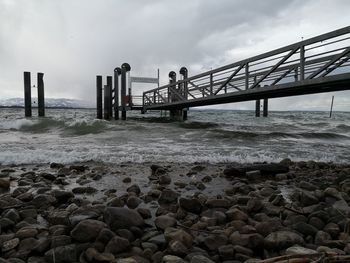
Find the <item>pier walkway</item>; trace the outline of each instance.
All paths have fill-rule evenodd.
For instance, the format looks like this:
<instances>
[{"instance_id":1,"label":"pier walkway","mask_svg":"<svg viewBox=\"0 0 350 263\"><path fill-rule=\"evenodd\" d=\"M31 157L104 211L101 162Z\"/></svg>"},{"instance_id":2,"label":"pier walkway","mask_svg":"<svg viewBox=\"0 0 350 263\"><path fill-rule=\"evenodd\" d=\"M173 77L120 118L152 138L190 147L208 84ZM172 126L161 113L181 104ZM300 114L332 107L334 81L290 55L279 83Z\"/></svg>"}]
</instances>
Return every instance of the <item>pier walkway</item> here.
<instances>
[{"instance_id":1,"label":"pier walkway","mask_svg":"<svg viewBox=\"0 0 350 263\"><path fill-rule=\"evenodd\" d=\"M305 40L259 55L196 75L188 77L187 68L180 68L181 80L176 80L176 72L169 72L170 83L166 85L143 92L142 107L143 112L150 110L170 110L175 115L183 114L186 109L190 107L256 100L256 115L260 116L260 100L264 100L264 116L267 116L268 98L274 98L346 90L350 90L350 26Z\"/></svg>"}]
</instances>

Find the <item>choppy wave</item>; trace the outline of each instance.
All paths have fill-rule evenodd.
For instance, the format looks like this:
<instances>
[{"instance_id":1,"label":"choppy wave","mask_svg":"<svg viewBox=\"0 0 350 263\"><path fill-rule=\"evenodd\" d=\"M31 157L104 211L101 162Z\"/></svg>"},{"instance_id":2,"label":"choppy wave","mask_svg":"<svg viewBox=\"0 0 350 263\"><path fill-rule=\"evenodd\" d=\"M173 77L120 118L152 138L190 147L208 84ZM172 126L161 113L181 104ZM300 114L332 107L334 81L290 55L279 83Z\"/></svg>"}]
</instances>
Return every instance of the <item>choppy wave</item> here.
<instances>
[{"instance_id":1,"label":"choppy wave","mask_svg":"<svg viewBox=\"0 0 350 263\"><path fill-rule=\"evenodd\" d=\"M190 122L185 122L179 123L179 126L183 128L190 129L205 129L219 127L219 124L212 122L198 122L192 121Z\"/></svg>"},{"instance_id":2,"label":"choppy wave","mask_svg":"<svg viewBox=\"0 0 350 263\"><path fill-rule=\"evenodd\" d=\"M22 111L13 110L0 115L0 163L5 164L43 163L56 162L66 163L90 161L115 163L132 162L182 162L186 163L203 162L217 163L232 162L270 162L288 158L295 160L306 160L344 162L350 162L350 118L349 114L337 114L337 119L323 118L320 114L304 113L275 113L271 117L255 119L253 112L190 112L188 122L175 122L165 118L161 118L155 114L147 115L137 115L131 112L126 122L120 121L113 121L95 120L95 111L83 110L49 110L46 118L40 118L24 119Z\"/></svg>"},{"instance_id":3,"label":"choppy wave","mask_svg":"<svg viewBox=\"0 0 350 263\"><path fill-rule=\"evenodd\" d=\"M0 124L0 130L20 131L24 132L41 133L45 133L51 130L55 130L57 129L63 131L64 134L69 135L79 135L94 134L104 132L108 129L107 122L98 120L85 120L87 119L79 120L67 120L48 118L41 118L39 119L18 119L10 121L2 121Z\"/></svg>"},{"instance_id":4,"label":"choppy wave","mask_svg":"<svg viewBox=\"0 0 350 263\"><path fill-rule=\"evenodd\" d=\"M216 137L220 138L245 139L250 139L254 138L259 139L276 139L281 138L286 139L290 138L291 139L317 139L338 140L342 140L344 139L349 141L350 137L342 134L337 133L325 132L300 132L296 133L280 132L259 132L247 131L235 130L231 131L231 130L216 129L212 131Z\"/></svg>"}]
</instances>

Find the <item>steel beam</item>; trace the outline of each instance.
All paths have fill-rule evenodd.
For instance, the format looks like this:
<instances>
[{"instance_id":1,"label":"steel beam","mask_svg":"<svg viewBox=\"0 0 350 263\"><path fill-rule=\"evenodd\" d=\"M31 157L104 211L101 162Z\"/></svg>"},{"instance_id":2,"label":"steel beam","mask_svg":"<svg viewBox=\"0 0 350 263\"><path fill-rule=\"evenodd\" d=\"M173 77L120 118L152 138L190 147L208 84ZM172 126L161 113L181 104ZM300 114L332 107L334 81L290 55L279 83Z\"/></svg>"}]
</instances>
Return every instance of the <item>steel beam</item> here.
<instances>
[{"instance_id":1,"label":"steel beam","mask_svg":"<svg viewBox=\"0 0 350 263\"><path fill-rule=\"evenodd\" d=\"M255 88L257 86L268 76L273 72L281 65L291 57L299 48L296 48L292 50L276 64L264 75L256 82L249 88L251 89Z\"/></svg>"},{"instance_id":2,"label":"steel beam","mask_svg":"<svg viewBox=\"0 0 350 263\"><path fill-rule=\"evenodd\" d=\"M330 66L343 57L349 54L350 52L350 48L346 48L343 52L337 55L330 61L323 66L315 72L310 75L307 79L312 79L314 78L323 71L329 68Z\"/></svg>"},{"instance_id":3,"label":"steel beam","mask_svg":"<svg viewBox=\"0 0 350 263\"><path fill-rule=\"evenodd\" d=\"M350 73L347 73L330 76L328 76L321 79L314 79L295 82L263 87L256 89L252 89L217 95L211 98L198 98L181 102L159 104L157 105L150 105L146 107L146 110L156 110L176 108L181 108L201 106L238 102L249 101L264 98L273 98L293 96L337 91L346 90L350 90Z\"/></svg>"}]
</instances>

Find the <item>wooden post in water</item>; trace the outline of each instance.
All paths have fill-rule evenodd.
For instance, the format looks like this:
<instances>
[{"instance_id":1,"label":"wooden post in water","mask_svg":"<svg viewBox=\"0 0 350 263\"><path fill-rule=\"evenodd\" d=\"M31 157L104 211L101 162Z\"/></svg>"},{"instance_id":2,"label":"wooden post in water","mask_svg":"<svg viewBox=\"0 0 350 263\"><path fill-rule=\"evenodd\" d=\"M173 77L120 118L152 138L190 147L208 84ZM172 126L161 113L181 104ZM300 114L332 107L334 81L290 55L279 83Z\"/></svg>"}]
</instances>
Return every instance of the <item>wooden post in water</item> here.
<instances>
[{"instance_id":1,"label":"wooden post in water","mask_svg":"<svg viewBox=\"0 0 350 263\"><path fill-rule=\"evenodd\" d=\"M268 100L266 97L263 101L263 117L267 117L268 115Z\"/></svg>"},{"instance_id":2,"label":"wooden post in water","mask_svg":"<svg viewBox=\"0 0 350 263\"><path fill-rule=\"evenodd\" d=\"M38 101L38 116L40 117L44 117L45 115L45 104L44 87L44 83L43 79L44 73L37 73L37 83Z\"/></svg>"},{"instance_id":3,"label":"wooden post in water","mask_svg":"<svg viewBox=\"0 0 350 263\"><path fill-rule=\"evenodd\" d=\"M109 120L110 118L110 105L109 107L111 98L110 95L110 86L106 85L104 87L104 118L105 120Z\"/></svg>"},{"instance_id":4,"label":"wooden post in water","mask_svg":"<svg viewBox=\"0 0 350 263\"><path fill-rule=\"evenodd\" d=\"M97 115L97 119L102 119L103 116L102 111L103 102L102 101L102 76L96 76L96 101Z\"/></svg>"},{"instance_id":5,"label":"wooden post in water","mask_svg":"<svg viewBox=\"0 0 350 263\"><path fill-rule=\"evenodd\" d=\"M109 119L113 117L113 95L112 97L113 93L113 77L111 76L107 76L106 80L107 84L108 87L109 85L109 90L108 88L109 94L109 102L108 107L109 105L108 109Z\"/></svg>"},{"instance_id":6,"label":"wooden post in water","mask_svg":"<svg viewBox=\"0 0 350 263\"><path fill-rule=\"evenodd\" d=\"M332 98L330 112L329 118L333 117L332 116L333 106L334 100L334 96L332 96Z\"/></svg>"},{"instance_id":7,"label":"wooden post in water","mask_svg":"<svg viewBox=\"0 0 350 263\"><path fill-rule=\"evenodd\" d=\"M119 120L119 76L121 73L121 68L118 67L114 69L114 114L115 120Z\"/></svg>"},{"instance_id":8,"label":"wooden post in water","mask_svg":"<svg viewBox=\"0 0 350 263\"><path fill-rule=\"evenodd\" d=\"M30 117L32 116L31 99L31 73L29 72L24 72L24 101L25 113L25 117Z\"/></svg>"},{"instance_id":9,"label":"wooden post in water","mask_svg":"<svg viewBox=\"0 0 350 263\"><path fill-rule=\"evenodd\" d=\"M126 78L126 74L131 68L129 64L127 63L123 63L121 67L121 98L122 116L122 120L126 120L126 106L127 100L126 91L127 87Z\"/></svg>"},{"instance_id":10,"label":"wooden post in water","mask_svg":"<svg viewBox=\"0 0 350 263\"><path fill-rule=\"evenodd\" d=\"M260 99L259 99L257 100L256 100L255 115L256 117L260 117L260 107L261 103L260 105Z\"/></svg>"}]
</instances>

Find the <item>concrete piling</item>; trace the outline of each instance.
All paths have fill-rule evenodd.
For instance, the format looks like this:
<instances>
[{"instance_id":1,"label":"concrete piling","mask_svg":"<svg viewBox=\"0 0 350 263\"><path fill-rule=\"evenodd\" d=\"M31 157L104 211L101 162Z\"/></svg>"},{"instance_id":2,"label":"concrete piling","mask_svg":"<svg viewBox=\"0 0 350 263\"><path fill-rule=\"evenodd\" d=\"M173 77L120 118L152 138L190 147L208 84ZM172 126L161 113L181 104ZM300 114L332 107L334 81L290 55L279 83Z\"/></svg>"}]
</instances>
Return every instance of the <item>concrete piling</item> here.
<instances>
[{"instance_id":1,"label":"concrete piling","mask_svg":"<svg viewBox=\"0 0 350 263\"><path fill-rule=\"evenodd\" d=\"M121 104L122 110L121 108L122 114L122 120L126 120L126 106L128 98L126 95L127 83L127 79L126 75L131 69L130 65L127 63L123 63L121 67Z\"/></svg>"},{"instance_id":2,"label":"concrete piling","mask_svg":"<svg viewBox=\"0 0 350 263\"><path fill-rule=\"evenodd\" d=\"M102 119L103 116L102 111L103 102L102 101L102 76L96 76L96 92L97 90L96 96L97 102L96 100L97 115L97 119Z\"/></svg>"},{"instance_id":3,"label":"concrete piling","mask_svg":"<svg viewBox=\"0 0 350 263\"><path fill-rule=\"evenodd\" d=\"M268 100L266 97L263 101L263 117L267 117L268 115Z\"/></svg>"},{"instance_id":4,"label":"concrete piling","mask_svg":"<svg viewBox=\"0 0 350 263\"><path fill-rule=\"evenodd\" d=\"M118 67L114 69L114 116L115 120L119 120L119 76L121 73L121 68Z\"/></svg>"},{"instance_id":5,"label":"concrete piling","mask_svg":"<svg viewBox=\"0 0 350 263\"><path fill-rule=\"evenodd\" d=\"M110 86L108 85L104 85L104 118L105 120L109 120L110 118L110 99L111 101L110 92Z\"/></svg>"},{"instance_id":6,"label":"concrete piling","mask_svg":"<svg viewBox=\"0 0 350 263\"><path fill-rule=\"evenodd\" d=\"M44 73L37 73L37 84L38 102L38 116L40 117L44 117L45 115L45 105L44 88L44 83L43 79Z\"/></svg>"},{"instance_id":7,"label":"concrete piling","mask_svg":"<svg viewBox=\"0 0 350 263\"><path fill-rule=\"evenodd\" d=\"M258 117L260 117L260 105L261 107L260 99L258 100L256 100L255 112L255 116Z\"/></svg>"},{"instance_id":8,"label":"concrete piling","mask_svg":"<svg viewBox=\"0 0 350 263\"><path fill-rule=\"evenodd\" d=\"M108 88L109 94L109 102L108 107L109 105L108 110L109 118L110 120L113 116L113 83L112 85L113 81L113 77L111 76L107 76L106 79L107 86L109 86L109 90Z\"/></svg>"},{"instance_id":9,"label":"concrete piling","mask_svg":"<svg viewBox=\"0 0 350 263\"><path fill-rule=\"evenodd\" d=\"M31 98L31 73L29 72L24 72L24 101L25 113L25 117L31 117L32 115Z\"/></svg>"}]
</instances>

